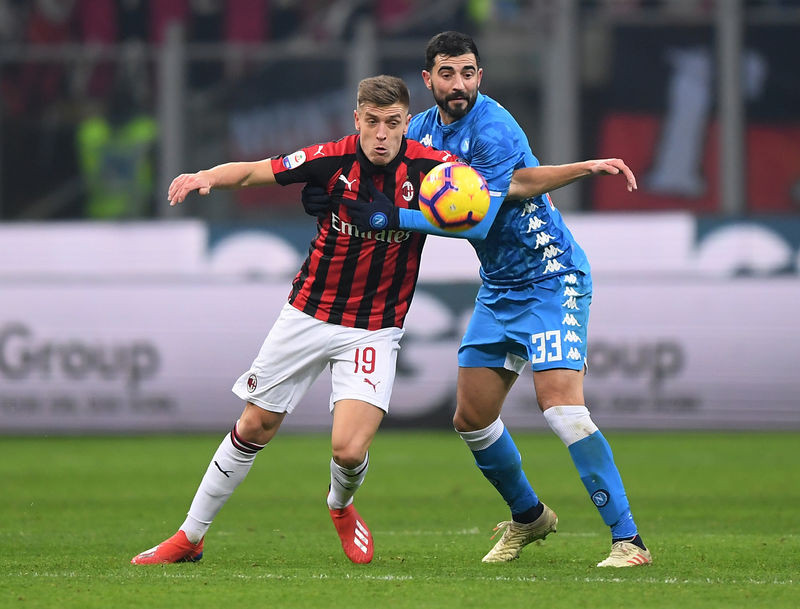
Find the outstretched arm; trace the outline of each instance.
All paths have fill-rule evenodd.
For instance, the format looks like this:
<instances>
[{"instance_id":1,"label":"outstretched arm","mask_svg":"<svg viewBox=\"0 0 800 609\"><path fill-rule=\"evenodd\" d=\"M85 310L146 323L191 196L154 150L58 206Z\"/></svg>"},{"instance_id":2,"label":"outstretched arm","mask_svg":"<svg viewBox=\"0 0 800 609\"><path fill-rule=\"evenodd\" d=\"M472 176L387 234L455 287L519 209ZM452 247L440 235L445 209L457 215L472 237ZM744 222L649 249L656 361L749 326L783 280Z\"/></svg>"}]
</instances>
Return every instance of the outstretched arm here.
<instances>
[{"instance_id":1,"label":"outstretched arm","mask_svg":"<svg viewBox=\"0 0 800 609\"><path fill-rule=\"evenodd\" d=\"M621 159L611 158L607 159L591 160L567 164L530 167L514 170L507 198L514 199L521 199L539 195L559 188L569 184L581 178L593 175L617 175L622 173L627 182L627 188L629 192L637 189L635 176L628 167Z\"/></svg>"},{"instance_id":2,"label":"outstretched arm","mask_svg":"<svg viewBox=\"0 0 800 609\"><path fill-rule=\"evenodd\" d=\"M219 165L207 170L202 170L195 173L178 175L172 182L168 190L168 200L172 206L183 202L188 194L195 190L201 195L208 195L212 188L228 189L275 184L276 182L270 158L258 161L248 162L235 162Z\"/></svg>"}]
</instances>

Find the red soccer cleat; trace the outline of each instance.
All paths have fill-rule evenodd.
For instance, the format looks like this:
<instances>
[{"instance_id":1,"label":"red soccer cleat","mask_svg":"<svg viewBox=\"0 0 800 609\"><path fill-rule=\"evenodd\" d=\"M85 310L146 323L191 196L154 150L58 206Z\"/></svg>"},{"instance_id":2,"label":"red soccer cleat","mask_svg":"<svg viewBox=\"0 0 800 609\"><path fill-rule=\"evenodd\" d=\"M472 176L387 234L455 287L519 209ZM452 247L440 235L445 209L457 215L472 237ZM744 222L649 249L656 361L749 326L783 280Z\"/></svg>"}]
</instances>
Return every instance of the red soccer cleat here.
<instances>
[{"instance_id":1,"label":"red soccer cleat","mask_svg":"<svg viewBox=\"0 0 800 609\"><path fill-rule=\"evenodd\" d=\"M179 530L176 534L152 548L135 556L131 560L131 564L141 565L154 564L165 564L185 562L197 562L203 557L203 546L204 540L202 539L196 544L192 544L187 538L183 531Z\"/></svg>"},{"instance_id":2,"label":"red soccer cleat","mask_svg":"<svg viewBox=\"0 0 800 609\"><path fill-rule=\"evenodd\" d=\"M345 554L352 562L360 564L368 563L373 559L374 548L371 533L352 504L342 509L330 509L330 514L340 539Z\"/></svg>"}]
</instances>

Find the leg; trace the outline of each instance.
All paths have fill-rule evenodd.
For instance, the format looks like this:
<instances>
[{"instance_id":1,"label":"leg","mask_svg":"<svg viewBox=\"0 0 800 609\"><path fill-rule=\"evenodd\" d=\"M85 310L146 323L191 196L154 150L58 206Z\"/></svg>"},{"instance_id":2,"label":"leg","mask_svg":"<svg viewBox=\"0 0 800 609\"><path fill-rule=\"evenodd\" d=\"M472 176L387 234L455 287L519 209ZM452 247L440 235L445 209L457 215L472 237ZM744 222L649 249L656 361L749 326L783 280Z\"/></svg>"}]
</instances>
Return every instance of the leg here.
<instances>
[{"instance_id":1,"label":"leg","mask_svg":"<svg viewBox=\"0 0 800 609\"><path fill-rule=\"evenodd\" d=\"M499 524L497 528L507 527L502 537L490 552L483 558L483 562L505 562L518 557L522 548L536 539L542 539L556 528L557 518L551 510L541 503L522 470L521 457L511 437L499 417L504 400L517 377L517 372L503 368L471 367L460 367L457 388L457 409L454 418L454 426L473 453L476 464L484 475L501 494L511 510L513 520Z\"/></svg>"},{"instance_id":2,"label":"leg","mask_svg":"<svg viewBox=\"0 0 800 609\"><path fill-rule=\"evenodd\" d=\"M335 405L333 415L333 423L331 439L332 449L331 470L332 474L330 491L328 497L329 509L344 508L352 502L352 497L363 481L368 468L368 450L384 416L384 411L362 400L339 400Z\"/></svg>"},{"instance_id":3,"label":"leg","mask_svg":"<svg viewBox=\"0 0 800 609\"><path fill-rule=\"evenodd\" d=\"M210 464L193 500L186 519L180 528L186 533L188 540L196 542L204 536L216 515L248 473L258 452L274 437L286 413L277 413L266 410L248 402L241 416L230 433L222 441Z\"/></svg>"},{"instance_id":4,"label":"leg","mask_svg":"<svg viewBox=\"0 0 800 609\"><path fill-rule=\"evenodd\" d=\"M583 370L552 369L533 372L538 403L549 425L567 446L583 483L605 523L611 528L612 544L625 543L636 548L630 552L640 557L626 556L625 561L634 560L620 566L651 563L650 556L639 536L630 508L622 480L614 461L610 446L591 418L588 410L583 403Z\"/></svg>"},{"instance_id":5,"label":"leg","mask_svg":"<svg viewBox=\"0 0 800 609\"><path fill-rule=\"evenodd\" d=\"M353 505L353 496L363 482L367 472L369 463L368 450L384 416L384 411L373 405L359 400L343 399L335 403L333 414L334 419L331 439L333 456L330 463L331 479L327 501L330 513L346 555L352 562L364 564L371 561L374 553L374 546L371 533Z\"/></svg>"},{"instance_id":6,"label":"leg","mask_svg":"<svg viewBox=\"0 0 800 609\"><path fill-rule=\"evenodd\" d=\"M202 558L203 539L214 518L239 484L243 481L250 469L257 454L276 433L285 415L265 410L248 402L241 416L229 434L224 437L210 463L193 499L186 519L175 535L153 548L134 557L131 562L135 564L159 564L189 561L194 562Z\"/></svg>"},{"instance_id":7,"label":"leg","mask_svg":"<svg viewBox=\"0 0 800 609\"><path fill-rule=\"evenodd\" d=\"M399 328L386 328L379 330L345 329L340 332L338 341L332 341L335 352L331 366L332 388L330 403L333 419L331 439L332 457L330 464L331 479L327 499L330 514L346 556L354 563L368 563L373 559L374 547L372 535L353 505L353 496L362 483L368 470L370 445L388 408L395 376L397 355L403 330Z\"/></svg>"}]
</instances>

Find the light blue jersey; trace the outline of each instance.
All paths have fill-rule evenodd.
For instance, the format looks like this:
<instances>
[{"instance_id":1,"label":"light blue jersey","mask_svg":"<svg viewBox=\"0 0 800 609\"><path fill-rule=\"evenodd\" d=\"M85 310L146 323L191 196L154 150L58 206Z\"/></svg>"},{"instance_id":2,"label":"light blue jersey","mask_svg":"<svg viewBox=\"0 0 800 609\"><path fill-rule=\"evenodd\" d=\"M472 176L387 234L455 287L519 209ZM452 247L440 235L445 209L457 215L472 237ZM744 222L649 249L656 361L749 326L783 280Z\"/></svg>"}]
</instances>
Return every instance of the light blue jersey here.
<instances>
[{"instance_id":1,"label":"light blue jersey","mask_svg":"<svg viewBox=\"0 0 800 609\"><path fill-rule=\"evenodd\" d=\"M526 136L510 113L490 97L478 93L475 105L467 115L449 125L442 124L437 105L413 117L408 130L408 138L456 154L484 176L492 196L489 212L478 225L460 233L444 232L430 225L421 213L415 210L400 210L401 227L433 234L470 239L481 263L481 276L485 286L492 288L505 288L529 285L541 280L576 271L588 274L590 269L586 256L565 225L560 213L552 204L548 194L521 201L504 201L514 169L540 165L529 146Z\"/></svg>"}]
</instances>

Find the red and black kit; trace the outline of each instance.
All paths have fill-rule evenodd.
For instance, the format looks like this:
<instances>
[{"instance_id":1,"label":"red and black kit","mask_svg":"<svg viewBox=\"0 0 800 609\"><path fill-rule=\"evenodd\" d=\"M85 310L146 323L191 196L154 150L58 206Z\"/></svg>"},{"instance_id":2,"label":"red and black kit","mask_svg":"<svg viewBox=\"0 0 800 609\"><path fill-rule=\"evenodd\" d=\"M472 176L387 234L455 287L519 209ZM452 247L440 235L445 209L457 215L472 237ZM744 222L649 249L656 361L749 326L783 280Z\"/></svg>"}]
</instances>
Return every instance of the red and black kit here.
<instances>
[{"instance_id":1,"label":"red and black kit","mask_svg":"<svg viewBox=\"0 0 800 609\"><path fill-rule=\"evenodd\" d=\"M282 185L306 182L326 188L333 200L330 213L318 222L318 233L311 243L308 256L293 282L289 302L297 309L320 320L344 326L373 330L389 327L402 327L415 290L425 234L397 229L362 231L351 223L347 207L337 201L344 199L371 201L367 180L373 180L375 186L400 207L418 209L419 183L431 169L453 156L404 138L398 156L386 166L376 166L367 159L360 147L358 133L337 141L309 146L294 153L272 158L272 168L278 183Z\"/></svg>"}]
</instances>

